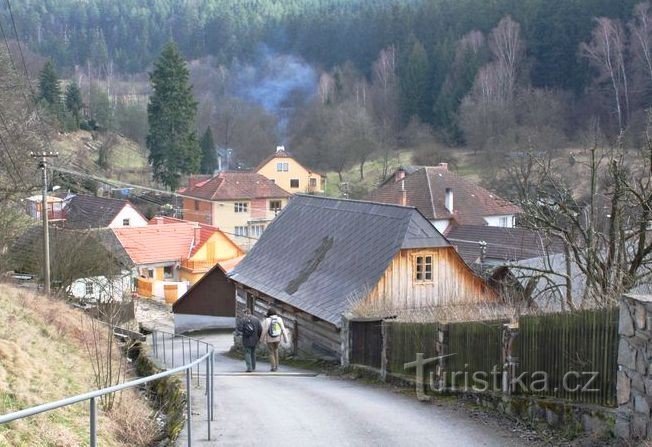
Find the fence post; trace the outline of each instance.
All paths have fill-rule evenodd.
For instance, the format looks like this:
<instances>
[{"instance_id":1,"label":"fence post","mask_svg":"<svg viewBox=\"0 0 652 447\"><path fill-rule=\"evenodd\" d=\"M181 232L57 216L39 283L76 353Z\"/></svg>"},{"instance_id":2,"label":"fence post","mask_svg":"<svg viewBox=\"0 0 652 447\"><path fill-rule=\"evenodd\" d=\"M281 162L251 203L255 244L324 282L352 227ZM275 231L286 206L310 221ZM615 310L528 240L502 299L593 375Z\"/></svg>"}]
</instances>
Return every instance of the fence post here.
<instances>
[{"instance_id":1,"label":"fence post","mask_svg":"<svg viewBox=\"0 0 652 447\"><path fill-rule=\"evenodd\" d=\"M90 400L90 447L96 447L97 443L96 424L96 400L94 396Z\"/></svg>"},{"instance_id":2,"label":"fence post","mask_svg":"<svg viewBox=\"0 0 652 447\"><path fill-rule=\"evenodd\" d=\"M191 399L191 368L186 369L186 382L187 404L187 443L188 447L191 447L192 443L191 428L192 422Z\"/></svg>"},{"instance_id":3,"label":"fence post","mask_svg":"<svg viewBox=\"0 0 652 447\"><path fill-rule=\"evenodd\" d=\"M389 324L386 320L381 320L381 338L382 342L381 355L380 376L382 381L386 381L387 375L387 364L388 354L387 356L389 341Z\"/></svg>"},{"instance_id":4,"label":"fence post","mask_svg":"<svg viewBox=\"0 0 652 447\"><path fill-rule=\"evenodd\" d=\"M172 367L173 369L175 365L174 352L174 348L176 336L177 335L173 335L172 337L171 352L172 363Z\"/></svg>"},{"instance_id":5,"label":"fence post","mask_svg":"<svg viewBox=\"0 0 652 447\"><path fill-rule=\"evenodd\" d=\"M211 401L210 416L212 422L214 419L214 352L212 352L210 356L210 360L211 366L210 365L211 377L211 384L210 382L211 387L210 394Z\"/></svg>"},{"instance_id":6,"label":"fence post","mask_svg":"<svg viewBox=\"0 0 652 447\"><path fill-rule=\"evenodd\" d=\"M350 351L351 347L350 332L350 322L349 317L346 313L342 316L341 331L340 329L341 347L341 355L340 362L342 367L348 367L350 364Z\"/></svg>"},{"instance_id":7,"label":"fence post","mask_svg":"<svg viewBox=\"0 0 652 447\"><path fill-rule=\"evenodd\" d=\"M515 370L518 359L513 356L513 343L518 334L518 323L504 323L502 329L502 345L501 350L502 354L501 359L503 365L502 368L502 392L505 394L512 394L513 389L512 382L513 378L517 375Z\"/></svg>"},{"instance_id":8,"label":"fence post","mask_svg":"<svg viewBox=\"0 0 652 447\"><path fill-rule=\"evenodd\" d=\"M211 441L211 418L210 411L211 413L210 388L211 377L210 374L210 366L209 357L206 357L206 398L207 420L208 440Z\"/></svg>"}]
</instances>

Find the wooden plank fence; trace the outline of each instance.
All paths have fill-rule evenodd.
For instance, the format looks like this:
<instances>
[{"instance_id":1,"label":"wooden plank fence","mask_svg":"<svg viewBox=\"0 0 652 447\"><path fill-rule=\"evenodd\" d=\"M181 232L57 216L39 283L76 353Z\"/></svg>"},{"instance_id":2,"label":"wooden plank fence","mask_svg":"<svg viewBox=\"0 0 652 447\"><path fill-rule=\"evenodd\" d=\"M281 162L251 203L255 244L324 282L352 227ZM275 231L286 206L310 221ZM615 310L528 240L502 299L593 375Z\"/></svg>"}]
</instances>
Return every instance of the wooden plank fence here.
<instances>
[{"instance_id":1,"label":"wooden plank fence","mask_svg":"<svg viewBox=\"0 0 652 447\"><path fill-rule=\"evenodd\" d=\"M425 358L433 357L439 355L443 349L443 342L445 341L440 339L440 333L443 329L444 325L436 323L422 324L423 323L386 322L386 338L387 372L393 375L398 376L415 377L415 369L404 370L404 364L416 360L416 353L423 353Z\"/></svg>"},{"instance_id":2,"label":"wooden plank fence","mask_svg":"<svg viewBox=\"0 0 652 447\"><path fill-rule=\"evenodd\" d=\"M491 378L490 374L495 367L497 372L502 372L502 335L503 321L488 321L484 322L470 322L452 323L448 325L448 349L447 354L453 354L445 360L447 374L446 381L447 385L451 385L451 374L457 372L468 372L470 377L476 372L485 372L487 379ZM464 384L456 382L456 388ZM498 381L502 374L498 374Z\"/></svg>"},{"instance_id":3,"label":"wooden plank fence","mask_svg":"<svg viewBox=\"0 0 652 447\"><path fill-rule=\"evenodd\" d=\"M615 406L618 334L618 311L615 307L610 309L588 310L566 313L521 317L519 321L519 332L513 352L517 357L516 376L525 373L523 381L529 393L554 397L587 403ZM533 384L542 375L532 376L535 371L544 372L548 377L548 387L542 391L532 390ZM588 387L597 391L581 390L596 373Z\"/></svg>"},{"instance_id":4,"label":"wooden plank fence","mask_svg":"<svg viewBox=\"0 0 652 447\"><path fill-rule=\"evenodd\" d=\"M354 364L377 368L381 367L383 345L382 336L382 321L378 320L374 321L350 321L351 351L350 362Z\"/></svg>"}]
</instances>

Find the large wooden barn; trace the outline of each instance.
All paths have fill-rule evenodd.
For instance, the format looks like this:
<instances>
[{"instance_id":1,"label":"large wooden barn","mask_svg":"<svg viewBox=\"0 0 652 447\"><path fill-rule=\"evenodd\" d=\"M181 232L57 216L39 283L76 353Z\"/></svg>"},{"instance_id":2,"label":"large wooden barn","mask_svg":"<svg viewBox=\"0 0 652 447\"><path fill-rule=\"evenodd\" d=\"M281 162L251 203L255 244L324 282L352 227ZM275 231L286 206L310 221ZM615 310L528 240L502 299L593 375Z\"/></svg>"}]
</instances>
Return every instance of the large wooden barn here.
<instances>
[{"instance_id":1,"label":"large wooden barn","mask_svg":"<svg viewBox=\"0 0 652 447\"><path fill-rule=\"evenodd\" d=\"M263 234L257 244L229 275L235 284L238 314L245 306L261 317L271 305L279 311L292 335L291 350L300 355L339 359L341 350L340 327L343 314L353 308L376 307L388 312L495 299L495 294L461 259L454 248L416 208L385 204L300 195L294 198Z\"/></svg>"}]
</instances>

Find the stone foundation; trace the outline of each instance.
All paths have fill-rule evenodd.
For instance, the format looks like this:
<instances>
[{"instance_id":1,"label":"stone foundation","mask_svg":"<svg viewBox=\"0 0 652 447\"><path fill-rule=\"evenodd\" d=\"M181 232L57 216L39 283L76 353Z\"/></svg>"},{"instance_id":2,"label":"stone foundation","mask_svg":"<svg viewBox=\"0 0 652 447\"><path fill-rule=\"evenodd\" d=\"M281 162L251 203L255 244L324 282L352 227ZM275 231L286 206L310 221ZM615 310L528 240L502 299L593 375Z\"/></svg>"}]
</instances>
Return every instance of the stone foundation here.
<instances>
[{"instance_id":1,"label":"stone foundation","mask_svg":"<svg viewBox=\"0 0 652 447\"><path fill-rule=\"evenodd\" d=\"M617 384L617 398L618 408L616 424L616 432L619 437L626 439L652 439L652 424L650 420L652 404L652 369L649 364L652 357L652 296L624 295L620 303L618 361Z\"/></svg>"}]
</instances>

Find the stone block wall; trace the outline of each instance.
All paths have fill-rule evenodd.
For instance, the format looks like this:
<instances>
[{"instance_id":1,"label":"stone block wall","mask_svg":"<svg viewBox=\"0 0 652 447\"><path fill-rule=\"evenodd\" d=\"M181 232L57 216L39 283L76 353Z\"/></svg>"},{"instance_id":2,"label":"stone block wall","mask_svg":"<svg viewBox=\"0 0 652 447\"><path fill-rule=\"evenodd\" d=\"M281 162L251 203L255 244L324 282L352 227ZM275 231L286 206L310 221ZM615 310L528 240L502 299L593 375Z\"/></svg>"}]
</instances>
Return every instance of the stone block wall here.
<instances>
[{"instance_id":1,"label":"stone block wall","mask_svg":"<svg viewBox=\"0 0 652 447\"><path fill-rule=\"evenodd\" d=\"M652 397L652 368L650 364L652 357L652 296L646 295L624 295L621 300L619 314L619 332L617 387L617 401L618 407L616 421L616 433L620 438L629 439L652 439L652 423L651 419Z\"/></svg>"}]
</instances>

